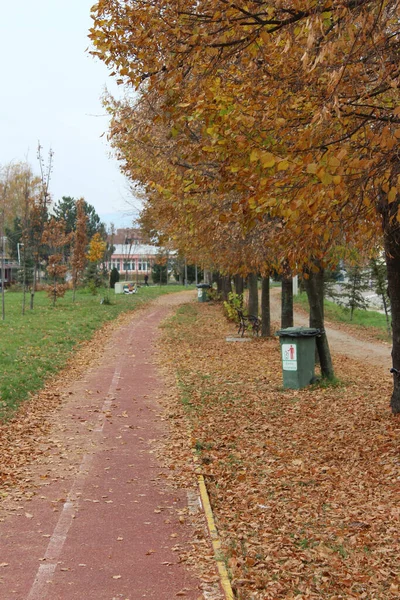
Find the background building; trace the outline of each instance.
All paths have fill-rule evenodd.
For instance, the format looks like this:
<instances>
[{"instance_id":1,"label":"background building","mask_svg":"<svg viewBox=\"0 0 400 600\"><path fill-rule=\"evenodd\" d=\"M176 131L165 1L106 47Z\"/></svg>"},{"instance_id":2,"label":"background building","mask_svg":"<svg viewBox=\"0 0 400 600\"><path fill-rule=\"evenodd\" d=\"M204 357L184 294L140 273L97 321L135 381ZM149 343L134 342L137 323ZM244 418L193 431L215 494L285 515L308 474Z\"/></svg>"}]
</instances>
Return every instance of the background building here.
<instances>
[{"instance_id":1,"label":"background building","mask_svg":"<svg viewBox=\"0 0 400 600\"><path fill-rule=\"evenodd\" d=\"M143 281L145 275L151 276L152 267L160 250L158 247L151 245L138 229L128 228L124 229L117 229L115 233L108 236L108 242L113 248L108 267L110 269L115 268L120 272L121 279L139 281Z\"/></svg>"}]
</instances>

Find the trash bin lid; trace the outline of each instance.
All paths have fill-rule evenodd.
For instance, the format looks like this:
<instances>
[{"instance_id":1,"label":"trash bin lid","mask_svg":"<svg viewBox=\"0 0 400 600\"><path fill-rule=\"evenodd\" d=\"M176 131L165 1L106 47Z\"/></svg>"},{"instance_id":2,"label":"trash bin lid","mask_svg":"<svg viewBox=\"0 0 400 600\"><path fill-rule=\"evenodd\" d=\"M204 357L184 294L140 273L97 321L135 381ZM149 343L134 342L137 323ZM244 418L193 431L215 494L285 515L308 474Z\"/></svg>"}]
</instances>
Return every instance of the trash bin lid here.
<instances>
[{"instance_id":1,"label":"trash bin lid","mask_svg":"<svg viewBox=\"0 0 400 600\"><path fill-rule=\"evenodd\" d=\"M321 334L321 329L306 327L290 327L288 328L282 329L276 332L276 335L280 337L315 337Z\"/></svg>"},{"instance_id":2,"label":"trash bin lid","mask_svg":"<svg viewBox=\"0 0 400 600\"><path fill-rule=\"evenodd\" d=\"M199 288L205 288L207 289L211 287L211 285L209 284L203 283L201 284L196 284L196 287Z\"/></svg>"}]
</instances>

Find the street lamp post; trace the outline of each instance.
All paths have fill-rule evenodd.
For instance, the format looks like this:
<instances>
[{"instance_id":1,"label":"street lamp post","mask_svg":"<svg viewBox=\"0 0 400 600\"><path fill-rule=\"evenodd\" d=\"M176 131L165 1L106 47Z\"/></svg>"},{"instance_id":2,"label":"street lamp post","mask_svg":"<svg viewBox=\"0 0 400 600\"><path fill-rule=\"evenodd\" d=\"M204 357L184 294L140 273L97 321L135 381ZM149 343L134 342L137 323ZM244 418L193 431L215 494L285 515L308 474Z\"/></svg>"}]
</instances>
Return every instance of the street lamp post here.
<instances>
[{"instance_id":1,"label":"street lamp post","mask_svg":"<svg viewBox=\"0 0 400 600\"><path fill-rule=\"evenodd\" d=\"M19 265L21 264L20 255L20 246L24 246L24 244L22 243L17 243L17 249L18 257L18 261Z\"/></svg>"}]
</instances>

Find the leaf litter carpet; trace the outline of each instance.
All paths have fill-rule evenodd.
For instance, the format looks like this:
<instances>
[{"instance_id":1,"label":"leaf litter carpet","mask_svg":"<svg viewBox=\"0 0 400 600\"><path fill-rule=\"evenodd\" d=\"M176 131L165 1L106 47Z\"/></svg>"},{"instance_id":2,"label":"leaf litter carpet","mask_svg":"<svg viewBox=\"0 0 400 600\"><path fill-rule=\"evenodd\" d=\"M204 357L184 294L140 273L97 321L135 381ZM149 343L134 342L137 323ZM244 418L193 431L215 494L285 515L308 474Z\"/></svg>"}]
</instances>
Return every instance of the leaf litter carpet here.
<instances>
[{"instance_id":1,"label":"leaf litter carpet","mask_svg":"<svg viewBox=\"0 0 400 600\"><path fill-rule=\"evenodd\" d=\"M209 492L235 594L240 600L309 599L339 599L392 600L400 598L399 574L400 462L399 452L400 419L390 414L391 377L383 371L341 355L334 355L334 366L341 384L329 387L312 387L299 391L282 389L281 362L278 339L256 339L250 344L226 343L225 337L232 334L235 326L226 321L219 306L202 304L193 310L196 320L175 319L166 330L160 350L170 393L167 403L172 427L169 460L176 478L192 479L190 446L196 450Z\"/></svg>"}]
</instances>

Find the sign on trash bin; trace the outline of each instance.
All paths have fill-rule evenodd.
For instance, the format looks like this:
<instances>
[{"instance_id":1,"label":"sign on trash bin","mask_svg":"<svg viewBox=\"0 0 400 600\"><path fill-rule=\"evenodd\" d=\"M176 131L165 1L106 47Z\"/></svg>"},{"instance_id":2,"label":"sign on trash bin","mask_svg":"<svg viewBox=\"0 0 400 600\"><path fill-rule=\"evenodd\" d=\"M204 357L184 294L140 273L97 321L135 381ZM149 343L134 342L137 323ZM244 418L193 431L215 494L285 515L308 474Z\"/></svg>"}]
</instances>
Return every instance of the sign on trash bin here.
<instances>
[{"instance_id":1,"label":"sign on trash bin","mask_svg":"<svg viewBox=\"0 0 400 600\"><path fill-rule=\"evenodd\" d=\"M297 350L296 345L290 344L282 344L281 349L282 347L282 362L283 370L290 371L297 371Z\"/></svg>"}]
</instances>

